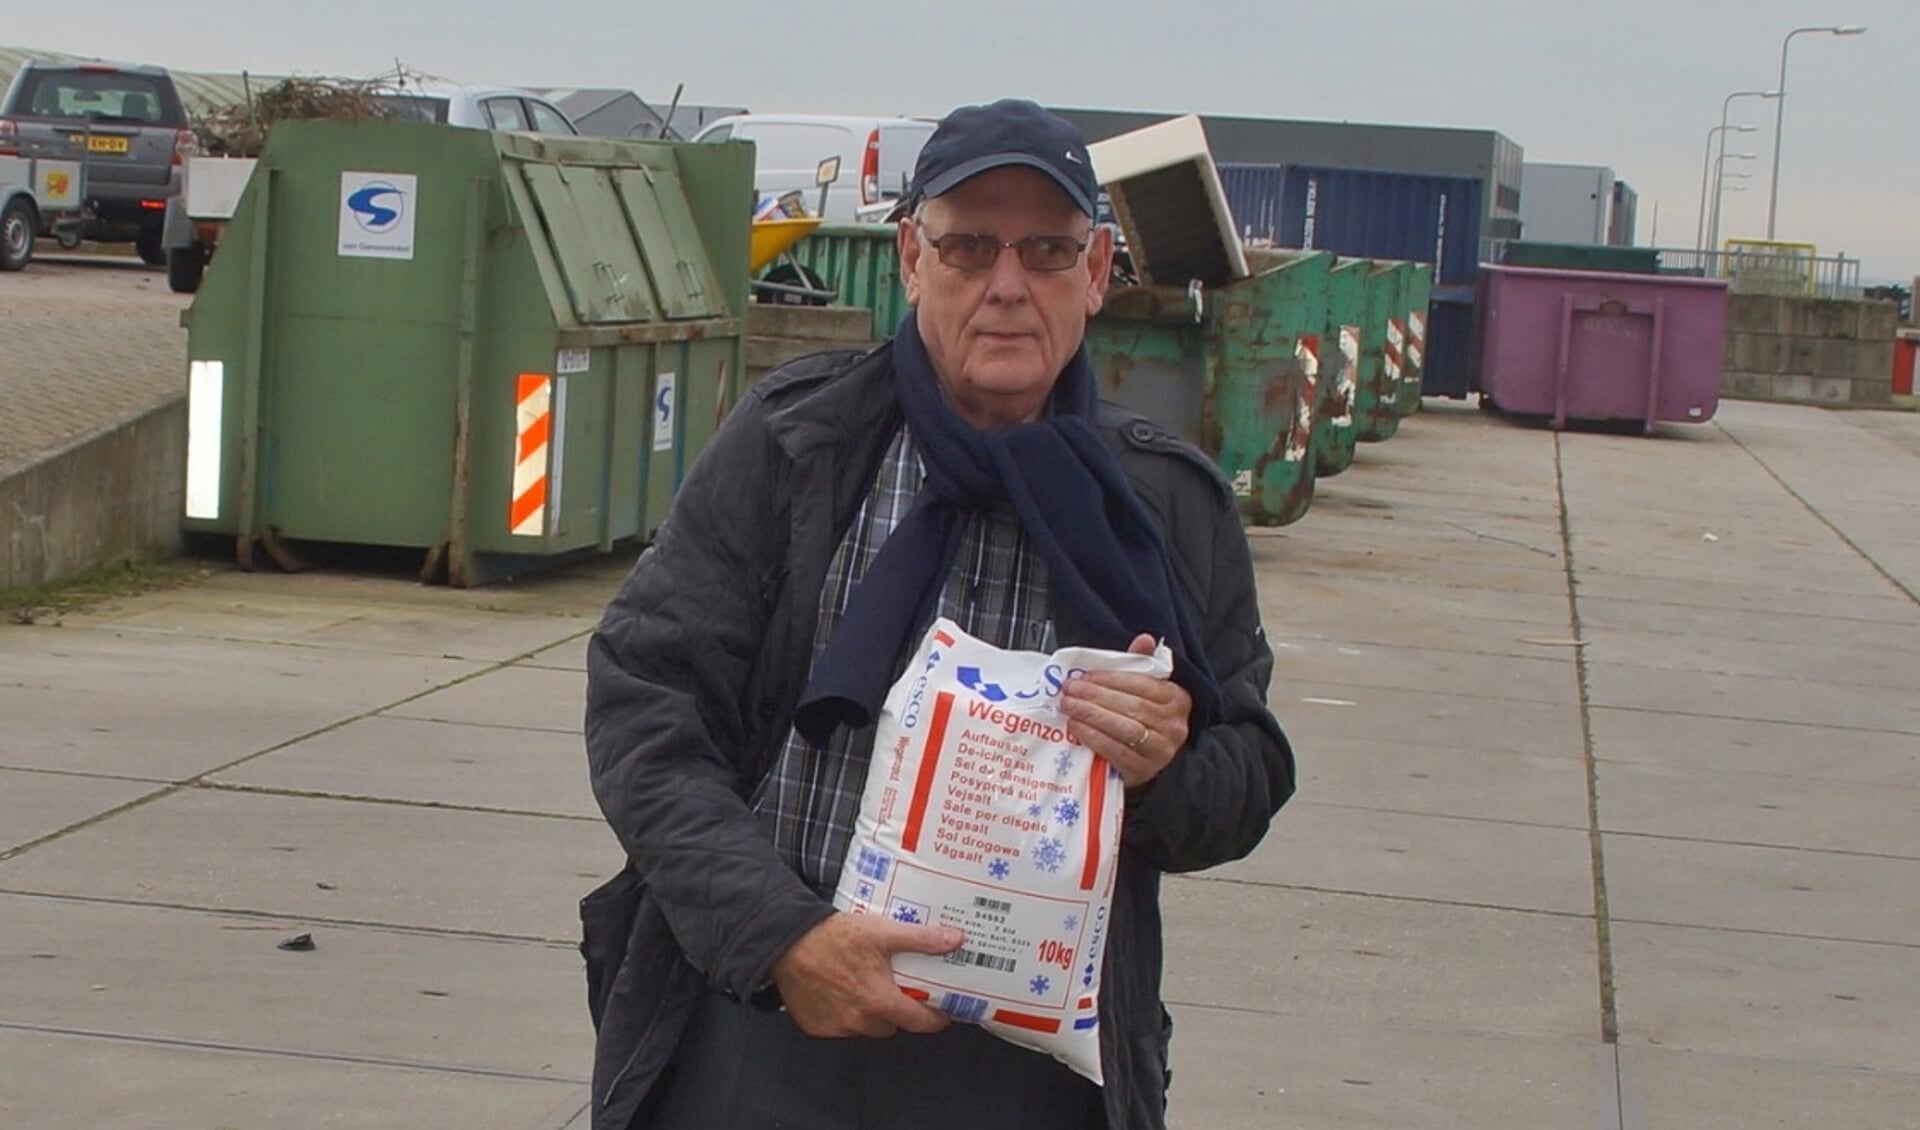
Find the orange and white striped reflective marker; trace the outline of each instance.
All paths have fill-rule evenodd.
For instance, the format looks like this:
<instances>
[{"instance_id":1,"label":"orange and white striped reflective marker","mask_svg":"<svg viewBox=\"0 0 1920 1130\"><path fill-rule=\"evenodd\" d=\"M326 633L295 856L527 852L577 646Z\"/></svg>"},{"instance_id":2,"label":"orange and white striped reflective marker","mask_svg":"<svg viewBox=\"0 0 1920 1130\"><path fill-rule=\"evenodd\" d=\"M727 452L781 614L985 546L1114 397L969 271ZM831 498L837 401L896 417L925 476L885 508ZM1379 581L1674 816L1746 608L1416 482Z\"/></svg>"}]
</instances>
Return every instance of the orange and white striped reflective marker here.
<instances>
[{"instance_id":1,"label":"orange and white striped reflective marker","mask_svg":"<svg viewBox=\"0 0 1920 1130\"><path fill-rule=\"evenodd\" d=\"M1405 340L1405 333L1400 320L1391 317L1387 320L1386 339L1383 354L1383 363L1386 376L1393 385L1397 386L1403 376L1402 352Z\"/></svg>"},{"instance_id":2,"label":"orange and white striped reflective marker","mask_svg":"<svg viewBox=\"0 0 1920 1130\"><path fill-rule=\"evenodd\" d=\"M519 374L516 391L516 452L509 517L509 530L513 535L542 536L545 532L549 483L548 460L552 422L552 378L542 374Z\"/></svg>"},{"instance_id":3,"label":"orange and white striped reflective marker","mask_svg":"<svg viewBox=\"0 0 1920 1130\"><path fill-rule=\"evenodd\" d=\"M1423 313L1417 310L1409 312L1407 323L1408 327L1408 339L1406 345L1406 379L1410 380L1414 379L1413 374L1423 367L1426 332L1426 321Z\"/></svg>"},{"instance_id":4,"label":"orange and white striped reflective marker","mask_svg":"<svg viewBox=\"0 0 1920 1130\"><path fill-rule=\"evenodd\" d=\"M1288 461L1299 461L1305 458L1310 445L1320 366L1320 342L1317 335L1302 335L1297 339L1296 356L1304 377L1304 389L1297 405L1296 418L1285 447L1284 458Z\"/></svg>"},{"instance_id":5,"label":"orange and white striped reflective marker","mask_svg":"<svg viewBox=\"0 0 1920 1130\"><path fill-rule=\"evenodd\" d=\"M1340 368L1336 377L1335 404L1337 414L1334 421L1335 427L1346 428L1352 426L1356 396L1357 374L1361 344L1361 327L1352 325L1342 325L1339 332Z\"/></svg>"}]
</instances>

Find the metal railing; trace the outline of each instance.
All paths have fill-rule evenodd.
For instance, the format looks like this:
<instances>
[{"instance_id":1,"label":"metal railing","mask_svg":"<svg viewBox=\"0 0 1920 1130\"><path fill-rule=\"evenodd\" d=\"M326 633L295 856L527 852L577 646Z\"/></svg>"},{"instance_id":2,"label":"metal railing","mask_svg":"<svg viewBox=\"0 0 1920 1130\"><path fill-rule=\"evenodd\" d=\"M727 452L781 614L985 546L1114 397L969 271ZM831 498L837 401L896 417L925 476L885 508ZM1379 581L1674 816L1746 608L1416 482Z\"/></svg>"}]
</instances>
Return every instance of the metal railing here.
<instances>
[{"instance_id":1,"label":"metal railing","mask_svg":"<svg viewBox=\"0 0 1920 1130\"><path fill-rule=\"evenodd\" d=\"M1788 250L1750 249L1703 251L1692 249L1664 248L1660 250L1661 273L1728 279L1735 293L1772 294L1782 296L1856 300L1861 299L1860 260L1841 256L1820 256Z\"/></svg>"},{"instance_id":2,"label":"metal railing","mask_svg":"<svg viewBox=\"0 0 1920 1130\"><path fill-rule=\"evenodd\" d=\"M1705 251L1689 248L1659 248L1661 274L1729 279L1732 292L1855 300L1864 298L1860 260L1843 256L1817 256L1805 245L1775 244L1725 250ZM1482 263L1501 263L1508 239L1482 239Z\"/></svg>"}]
</instances>

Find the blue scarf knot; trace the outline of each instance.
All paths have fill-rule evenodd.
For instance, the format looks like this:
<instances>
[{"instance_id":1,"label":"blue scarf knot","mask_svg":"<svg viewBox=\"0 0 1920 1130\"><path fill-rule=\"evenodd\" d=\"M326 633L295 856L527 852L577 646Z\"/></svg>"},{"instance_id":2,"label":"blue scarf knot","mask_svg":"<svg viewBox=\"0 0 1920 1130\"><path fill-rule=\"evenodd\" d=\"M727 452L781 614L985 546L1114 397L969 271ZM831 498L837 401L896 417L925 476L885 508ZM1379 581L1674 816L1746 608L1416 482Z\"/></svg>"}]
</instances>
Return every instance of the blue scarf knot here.
<instances>
[{"instance_id":1,"label":"blue scarf knot","mask_svg":"<svg viewBox=\"0 0 1920 1130\"><path fill-rule=\"evenodd\" d=\"M1090 632L1086 645L1122 651L1142 631L1167 641L1175 656L1173 678L1194 697L1193 730L1218 720L1220 692L1207 663L1202 641L1173 574L1159 530L1093 425L1097 382L1083 346L1061 373L1052 392L1048 418L993 430L975 428L955 414L942 390L911 313L892 341L896 389L906 424L927 471L923 486L853 592L796 708L795 726L808 741L824 745L836 727L863 728L875 718L913 631L931 622L972 513L1011 502L1027 537L1047 565L1051 590Z\"/></svg>"}]
</instances>

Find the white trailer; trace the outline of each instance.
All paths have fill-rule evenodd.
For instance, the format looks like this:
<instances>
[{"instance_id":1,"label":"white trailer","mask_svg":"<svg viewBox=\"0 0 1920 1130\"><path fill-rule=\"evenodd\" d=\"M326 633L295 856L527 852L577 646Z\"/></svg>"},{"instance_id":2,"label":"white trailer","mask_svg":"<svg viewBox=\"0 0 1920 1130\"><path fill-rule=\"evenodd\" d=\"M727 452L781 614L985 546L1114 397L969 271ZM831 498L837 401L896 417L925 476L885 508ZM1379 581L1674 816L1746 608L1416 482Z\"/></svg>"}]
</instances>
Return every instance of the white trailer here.
<instances>
[{"instance_id":1,"label":"white trailer","mask_svg":"<svg viewBox=\"0 0 1920 1130\"><path fill-rule=\"evenodd\" d=\"M35 239L43 235L54 235L77 244L85 197L85 168L78 162L0 155L0 270L15 271L23 269L31 259Z\"/></svg>"},{"instance_id":2,"label":"white trailer","mask_svg":"<svg viewBox=\"0 0 1920 1130\"><path fill-rule=\"evenodd\" d=\"M232 218L258 161L253 158L205 157L195 156L187 160L180 192L169 201L161 242L166 250L169 286L178 293L195 293L227 223Z\"/></svg>"}]
</instances>

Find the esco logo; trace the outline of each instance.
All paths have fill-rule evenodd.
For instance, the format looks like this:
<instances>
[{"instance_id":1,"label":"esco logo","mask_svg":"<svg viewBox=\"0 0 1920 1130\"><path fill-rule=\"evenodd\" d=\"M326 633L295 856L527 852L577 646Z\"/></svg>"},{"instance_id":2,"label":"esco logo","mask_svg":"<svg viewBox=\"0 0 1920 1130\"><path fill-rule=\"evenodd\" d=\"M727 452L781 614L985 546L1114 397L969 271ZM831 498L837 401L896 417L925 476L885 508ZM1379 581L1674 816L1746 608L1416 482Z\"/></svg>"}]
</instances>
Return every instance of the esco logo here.
<instances>
[{"instance_id":1,"label":"esco logo","mask_svg":"<svg viewBox=\"0 0 1920 1130\"><path fill-rule=\"evenodd\" d=\"M999 683L987 680L977 666L960 666L955 669L956 682L989 702L1002 703L1011 699L1025 701L1040 698L1051 698L1060 694L1066 680L1087 673L1081 669L1066 669L1057 664L1050 664L1043 670L1041 683L1029 689L1010 693Z\"/></svg>"},{"instance_id":2,"label":"esco logo","mask_svg":"<svg viewBox=\"0 0 1920 1130\"><path fill-rule=\"evenodd\" d=\"M997 683L986 681L978 667L963 666L956 668L956 680L964 687L975 692L988 701L997 703L1006 701L1009 697L1005 690Z\"/></svg>"},{"instance_id":3,"label":"esco logo","mask_svg":"<svg viewBox=\"0 0 1920 1130\"><path fill-rule=\"evenodd\" d=\"M373 182L362 187L348 197L347 204L358 227L372 234L382 234L394 228L403 216L406 203L405 194L397 186L384 182Z\"/></svg>"},{"instance_id":4,"label":"esco logo","mask_svg":"<svg viewBox=\"0 0 1920 1130\"><path fill-rule=\"evenodd\" d=\"M917 726L929 679L928 673L936 667L943 657L941 651L935 649L929 655L919 676L914 683L903 717L903 725L910 729Z\"/></svg>"}]
</instances>

